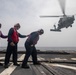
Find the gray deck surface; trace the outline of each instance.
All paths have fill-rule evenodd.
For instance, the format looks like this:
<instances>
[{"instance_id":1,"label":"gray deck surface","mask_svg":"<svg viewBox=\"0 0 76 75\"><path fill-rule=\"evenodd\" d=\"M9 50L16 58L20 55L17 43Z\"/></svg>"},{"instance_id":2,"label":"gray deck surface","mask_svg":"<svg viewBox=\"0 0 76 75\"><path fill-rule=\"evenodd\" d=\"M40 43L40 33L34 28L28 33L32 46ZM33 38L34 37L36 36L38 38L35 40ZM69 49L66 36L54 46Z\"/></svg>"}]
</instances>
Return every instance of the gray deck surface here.
<instances>
[{"instance_id":1,"label":"gray deck surface","mask_svg":"<svg viewBox=\"0 0 76 75\"><path fill-rule=\"evenodd\" d=\"M64 54L60 53L62 54L54 53L56 54L52 53L54 54L38 54L38 59L41 63L41 65L33 65L33 63L31 62L28 62L28 64L30 68L28 69L24 69L19 66L17 68L16 66L14 70L11 71L11 68L9 71L8 69L10 69L8 68L7 68L8 72L6 72L5 71L6 69L2 66L0 66L0 75L3 75L2 72L5 72L4 74L5 75L76 75L76 53ZM29 60L30 61L31 61L31 56ZM12 65L12 69L13 68L15 67ZM12 63L11 62L9 66L10 67L10 66ZM20 64L23 62L19 62ZM12 72L9 74L10 71ZM18 56L21 57L21 55ZM4 63L3 61L2 63ZM2 55L1 56L2 58Z\"/></svg>"}]
</instances>

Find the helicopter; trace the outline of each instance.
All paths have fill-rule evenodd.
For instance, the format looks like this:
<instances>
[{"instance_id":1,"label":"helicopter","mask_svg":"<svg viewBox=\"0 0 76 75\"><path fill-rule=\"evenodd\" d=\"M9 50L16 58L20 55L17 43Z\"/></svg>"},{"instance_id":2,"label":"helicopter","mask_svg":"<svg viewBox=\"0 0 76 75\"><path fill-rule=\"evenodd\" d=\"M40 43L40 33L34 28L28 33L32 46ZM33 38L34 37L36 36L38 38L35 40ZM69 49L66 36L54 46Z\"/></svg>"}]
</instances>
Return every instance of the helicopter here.
<instances>
[{"instance_id":1,"label":"helicopter","mask_svg":"<svg viewBox=\"0 0 76 75\"><path fill-rule=\"evenodd\" d=\"M74 15L66 15L65 12L65 0L59 0L60 6L62 10L63 15L55 16L40 16L40 18L42 18L46 17L44 18L49 17L60 17L59 21L58 22L58 26L56 27L55 23L54 25L54 29L50 29L50 31L57 31L61 32L61 29L64 28L72 27L72 23L73 24L75 19Z\"/></svg>"},{"instance_id":2,"label":"helicopter","mask_svg":"<svg viewBox=\"0 0 76 75\"><path fill-rule=\"evenodd\" d=\"M50 29L50 31L61 31L61 28L65 28L72 27L72 23L73 24L75 19L74 16L74 15L70 17L69 17L65 15L65 17L61 18L60 19L58 23L58 27L56 29L56 25L54 23L54 29Z\"/></svg>"}]
</instances>

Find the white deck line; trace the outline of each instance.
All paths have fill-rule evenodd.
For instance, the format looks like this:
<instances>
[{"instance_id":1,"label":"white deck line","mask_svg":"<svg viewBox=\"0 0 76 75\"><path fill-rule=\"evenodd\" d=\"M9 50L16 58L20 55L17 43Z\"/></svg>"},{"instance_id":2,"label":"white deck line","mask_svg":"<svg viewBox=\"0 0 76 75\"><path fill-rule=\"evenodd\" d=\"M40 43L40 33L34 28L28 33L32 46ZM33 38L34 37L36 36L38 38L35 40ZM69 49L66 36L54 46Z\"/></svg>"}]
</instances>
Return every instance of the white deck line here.
<instances>
[{"instance_id":1,"label":"white deck line","mask_svg":"<svg viewBox=\"0 0 76 75\"><path fill-rule=\"evenodd\" d=\"M47 65L60 67L69 69L76 70L76 67L64 65L58 64L47 64Z\"/></svg>"},{"instance_id":2,"label":"white deck line","mask_svg":"<svg viewBox=\"0 0 76 75\"><path fill-rule=\"evenodd\" d=\"M47 63L49 64L45 63L44 64L48 66L50 65L51 66L55 66L65 68L69 69L76 70L76 67L72 66L65 65L57 64L53 64ZM41 60L43 58L39 56L39 58L37 59ZM43 59L44 61L44 58Z\"/></svg>"},{"instance_id":3,"label":"white deck line","mask_svg":"<svg viewBox=\"0 0 76 75\"><path fill-rule=\"evenodd\" d=\"M4 59L6 57L0 57L0 59Z\"/></svg>"},{"instance_id":4,"label":"white deck line","mask_svg":"<svg viewBox=\"0 0 76 75\"><path fill-rule=\"evenodd\" d=\"M0 75L9 75L15 70L17 66L15 66L12 64L2 72L1 71ZM25 54L24 54L17 60L21 60L22 59L23 60Z\"/></svg>"}]
</instances>

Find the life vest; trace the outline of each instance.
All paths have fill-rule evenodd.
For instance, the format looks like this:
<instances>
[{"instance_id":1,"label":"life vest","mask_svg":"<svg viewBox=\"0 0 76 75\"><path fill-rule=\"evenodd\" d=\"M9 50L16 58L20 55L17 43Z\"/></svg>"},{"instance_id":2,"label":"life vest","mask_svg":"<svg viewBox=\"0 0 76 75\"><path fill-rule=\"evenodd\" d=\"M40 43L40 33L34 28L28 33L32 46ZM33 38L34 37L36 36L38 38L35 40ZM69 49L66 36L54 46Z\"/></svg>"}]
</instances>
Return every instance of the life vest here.
<instances>
[{"instance_id":1,"label":"life vest","mask_svg":"<svg viewBox=\"0 0 76 75\"><path fill-rule=\"evenodd\" d=\"M18 32L14 29L12 36L12 38L13 42L18 43L19 39Z\"/></svg>"}]
</instances>

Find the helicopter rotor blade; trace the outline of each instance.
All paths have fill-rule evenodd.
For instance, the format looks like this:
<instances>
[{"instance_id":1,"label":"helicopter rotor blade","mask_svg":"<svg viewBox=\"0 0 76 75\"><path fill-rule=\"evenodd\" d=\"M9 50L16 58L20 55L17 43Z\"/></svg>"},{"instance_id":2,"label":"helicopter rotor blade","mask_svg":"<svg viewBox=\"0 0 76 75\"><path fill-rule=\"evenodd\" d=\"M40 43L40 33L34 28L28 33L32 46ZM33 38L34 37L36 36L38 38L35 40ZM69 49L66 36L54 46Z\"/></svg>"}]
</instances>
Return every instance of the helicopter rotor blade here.
<instances>
[{"instance_id":1,"label":"helicopter rotor blade","mask_svg":"<svg viewBox=\"0 0 76 75\"><path fill-rule=\"evenodd\" d=\"M41 18L48 17L62 17L64 15L61 15L57 16L40 16Z\"/></svg>"},{"instance_id":2,"label":"helicopter rotor blade","mask_svg":"<svg viewBox=\"0 0 76 75\"><path fill-rule=\"evenodd\" d=\"M65 0L58 0L63 13L65 16L65 2L66 4Z\"/></svg>"},{"instance_id":3,"label":"helicopter rotor blade","mask_svg":"<svg viewBox=\"0 0 76 75\"><path fill-rule=\"evenodd\" d=\"M66 1L65 3L66 0L58 0L63 13L63 15L53 16L47 16L49 15L43 16L45 15L39 17L43 18L45 18L49 17L47 18L54 17L61 17L65 16L65 5Z\"/></svg>"}]
</instances>

